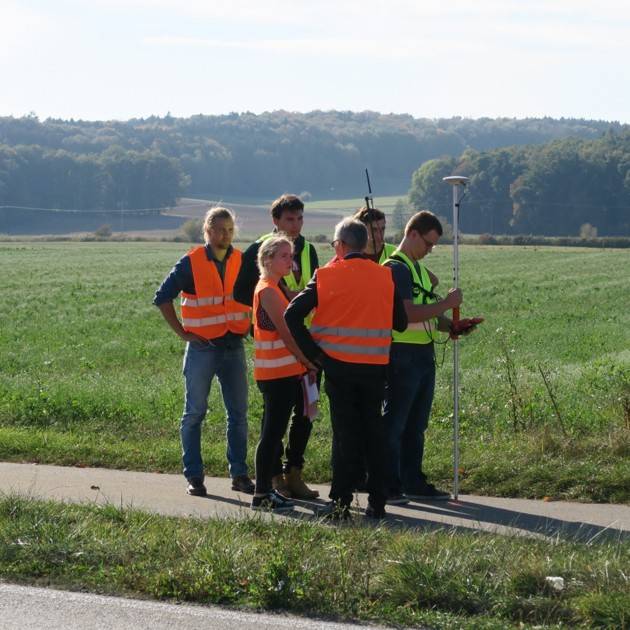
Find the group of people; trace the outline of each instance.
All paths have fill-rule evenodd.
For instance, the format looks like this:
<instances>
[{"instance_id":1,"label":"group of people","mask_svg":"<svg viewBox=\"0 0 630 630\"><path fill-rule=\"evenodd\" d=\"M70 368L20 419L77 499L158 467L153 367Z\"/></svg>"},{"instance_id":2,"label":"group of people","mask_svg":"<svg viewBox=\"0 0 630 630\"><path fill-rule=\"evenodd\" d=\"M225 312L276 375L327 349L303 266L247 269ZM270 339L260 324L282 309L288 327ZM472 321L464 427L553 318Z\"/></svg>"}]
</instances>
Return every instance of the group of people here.
<instances>
[{"instance_id":1,"label":"group of people","mask_svg":"<svg viewBox=\"0 0 630 630\"><path fill-rule=\"evenodd\" d=\"M180 426L184 475L188 482L187 493L198 497L206 495L201 447L201 428L214 375L218 378L227 415L227 457L233 490L253 495L251 508L282 513L295 508L292 499L315 499L319 494L303 482L304 455L313 425L304 403L306 384L319 387L322 377L329 401L333 438L330 501L319 514L335 519L346 519L356 489L368 490L367 517L384 518L386 504L406 504L410 499L447 500L450 495L429 483L422 467L424 439L432 404L435 381L434 343L437 331L454 332L451 319L445 314L462 303L462 291L451 288L443 299L434 292L439 280L421 261L435 246L443 233L439 219L428 210L410 217L398 248L384 242L386 215L377 209L366 206L336 225L332 244L336 256L320 268L315 247L302 236L304 205L297 196L285 194L272 203L273 232L262 236L242 253L232 246L235 227L233 212L219 206L208 211L204 223L204 245L194 248L176 264L157 291L154 300L168 324L187 344L184 358L185 404ZM243 340L254 329L254 375L265 405L255 460L255 482L250 479L247 466L247 369ZM181 318L172 303L181 293Z\"/></svg>"}]
</instances>

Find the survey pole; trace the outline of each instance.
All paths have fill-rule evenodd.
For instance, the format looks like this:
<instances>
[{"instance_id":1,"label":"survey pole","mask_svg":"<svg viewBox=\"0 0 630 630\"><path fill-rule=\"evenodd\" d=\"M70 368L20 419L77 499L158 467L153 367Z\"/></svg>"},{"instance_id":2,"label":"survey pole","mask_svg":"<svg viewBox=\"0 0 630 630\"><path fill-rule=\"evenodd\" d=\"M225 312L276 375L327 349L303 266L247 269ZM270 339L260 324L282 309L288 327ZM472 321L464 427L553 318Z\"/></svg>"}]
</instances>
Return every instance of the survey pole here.
<instances>
[{"instance_id":1,"label":"survey pole","mask_svg":"<svg viewBox=\"0 0 630 630\"><path fill-rule=\"evenodd\" d=\"M459 364L459 348L458 337L454 334L453 339L453 466L454 470L453 477L453 497L457 501L459 492ZM468 182L468 177L456 176L443 177L443 181L452 186L453 219L453 288L459 288L459 211L464 189ZM459 308L453 308L452 318L455 325L459 322Z\"/></svg>"}]
</instances>

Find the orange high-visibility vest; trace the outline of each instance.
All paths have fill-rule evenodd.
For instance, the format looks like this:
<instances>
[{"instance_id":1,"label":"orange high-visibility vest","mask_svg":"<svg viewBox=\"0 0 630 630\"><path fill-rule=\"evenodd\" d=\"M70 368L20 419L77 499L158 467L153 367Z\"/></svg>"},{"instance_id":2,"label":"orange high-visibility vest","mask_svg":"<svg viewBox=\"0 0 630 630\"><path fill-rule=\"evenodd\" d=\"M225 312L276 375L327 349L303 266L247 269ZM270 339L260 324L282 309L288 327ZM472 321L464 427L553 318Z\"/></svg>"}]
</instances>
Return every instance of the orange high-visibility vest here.
<instances>
[{"instance_id":1,"label":"orange high-visibility vest","mask_svg":"<svg viewBox=\"0 0 630 630\"><path fill-rule=\"evenodd\" d=\"M365 258L352 258L337 261L332 265L319 268L317 272L317 310L310 329L312 337L326 353L333 358L345 362L384 365L388 364L392 333L394 288L391 270Z\"/></svg>"},{"instance_id":2,"label":"orange high-visibility vest","mask_svg":"<svg viewBox=\"0 0 630 630\"><path fill-rule=\"evenodd\" d=\"M191 264L196 294L182 293L181 311L183 328L187 331L192 332L206 339L218 338L229 332L244 335L248 333L250 322L250 308L235 301L232 295L233 287L241 265L241 251L233 249L226 261L223 283L214 262L207 258L205 246L200 246L191 250L188 254Z\"/></svg>"},{"instance_id":3,"label":"orange high-visibility vest","mask_svg":"<svg viewBox=\"0 0 630 630\"><path fill-rule=\"evenodd\" d=\"M254 320L254 344L255 348L254 369L254 379L259 380L268 380L300 375L306 372L305 368L289 350L276 330L272 331L260 329L257 316ZM258 312L260 301L260 292L269 287L278 293L286 309L288 300L277 284L270 280L261 278L257 284L254 294L253 305L254 313Z\"/></svg>"}]
</instances>

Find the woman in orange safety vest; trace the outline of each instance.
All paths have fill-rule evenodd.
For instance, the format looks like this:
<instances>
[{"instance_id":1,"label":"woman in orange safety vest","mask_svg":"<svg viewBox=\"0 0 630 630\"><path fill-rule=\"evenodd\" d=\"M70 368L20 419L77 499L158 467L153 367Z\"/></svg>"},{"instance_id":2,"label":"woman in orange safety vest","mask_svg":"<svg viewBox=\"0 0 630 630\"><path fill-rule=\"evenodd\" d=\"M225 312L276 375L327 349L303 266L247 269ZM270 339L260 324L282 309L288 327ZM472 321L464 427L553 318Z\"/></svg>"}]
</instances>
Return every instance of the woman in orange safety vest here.
<instances>
[{"instance_id":1,"label":"woman in orange safety vest","mask_svg":"<svg viewBox=\"0 0 630 630\"><path fill-rule=\"evenodd\" d=\"M293 253L292 241L283 236L275 236L263 241L258 253L258 264L261 276L255 290L253 303L255 356L254 361L254 377L263 396L264 411L261 435L256 452L256 487L251 509L278 512L293 510L294 503L272 488L273 474L281 474L281 470L274 470L280 460L282 441L293 409L298 415L303 413L303 393L301 379L308 372L314 376L317 368L303 355L290 333L284 320L284 312L289 302L278 285L283 276L288 274L292 267Z\"/></svg>"}]
</instances>

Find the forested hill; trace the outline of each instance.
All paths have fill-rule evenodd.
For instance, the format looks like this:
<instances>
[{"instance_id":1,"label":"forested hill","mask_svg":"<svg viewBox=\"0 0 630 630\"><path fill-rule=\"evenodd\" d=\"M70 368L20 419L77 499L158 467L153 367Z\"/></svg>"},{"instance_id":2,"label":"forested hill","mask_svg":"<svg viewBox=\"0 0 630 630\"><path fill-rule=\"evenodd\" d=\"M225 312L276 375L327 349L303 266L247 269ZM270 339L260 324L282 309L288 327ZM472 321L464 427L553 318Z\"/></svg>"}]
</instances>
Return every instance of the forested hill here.
<instances>
[{"instance_id":1,"label":"forested hill","mask_svg":"<svg viewBox=\"0 0 630 630\"><path fill-rule=\"evenodd\" d=\"M304 114L280 111L255 115L250 113L182 118L167 117L101 122L51 120L39 121L35 116L0 118L0 205L90 209L142 208L168 206L182 194L273 198L284 191L308 192L321 197L361 196L364 192L363 168L369 167L377 195L407 191L412 173L426 160L443 156L458 156L468 149L482 151L504 146L542 143L561 138L594 139L609 131L620 132L625 127L617 123L572 119L416 119L408 115L384 115L372 112L312 112Z\"/></svg>"},{"instance_id":2,"label":"forested hill","mask_svg":"<svg viewBox=\"0 0 630 630\"><path fill-rule=\"evenodd\" d=\"M468 150L457 158L446 157L425 162L414 174L409 197L416 209L427 207L441 215L450 216L451 210L448 195L444 194L443 177L454 173L469 176L470 180L460 216L462 231L470 233L569 235L596 236L630 236L630 128L617 133L609 132L597 140L562 139L536 146L510 147L483 152Z\"/></svg>"}]
</instances>

